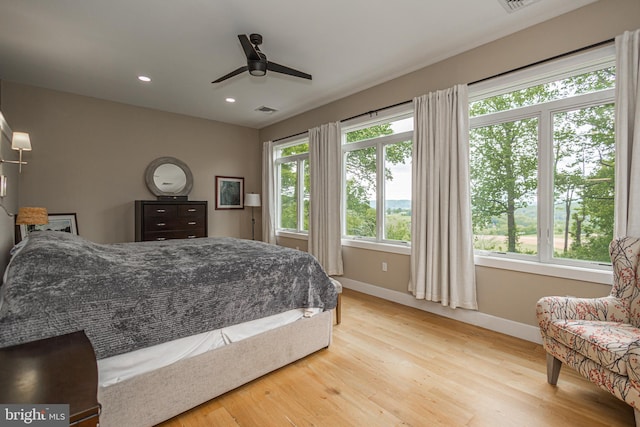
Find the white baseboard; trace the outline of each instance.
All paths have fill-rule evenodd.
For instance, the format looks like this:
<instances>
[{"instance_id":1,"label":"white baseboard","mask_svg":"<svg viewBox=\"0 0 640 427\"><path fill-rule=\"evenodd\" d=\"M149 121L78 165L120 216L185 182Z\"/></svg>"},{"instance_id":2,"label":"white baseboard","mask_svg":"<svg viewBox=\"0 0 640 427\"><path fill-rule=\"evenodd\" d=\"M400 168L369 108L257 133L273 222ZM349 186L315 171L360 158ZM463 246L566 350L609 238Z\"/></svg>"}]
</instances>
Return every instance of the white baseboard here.
<instances>
[{"instance_id":1,"label":"white baseboard","mask_svg":"<svg viewBox=\"0 0 640 427\"><path fill-rule=\"evenodd\" d=\"M515 337L539 344L542 344L539 328L529 325L494 316L477 311L464 309L452 309L441 304L414 298L411 294L388 289L362 282L342 277L338 277L344 288L350 289L387 300L449 318Z\"/></svg>"}]
</instances>

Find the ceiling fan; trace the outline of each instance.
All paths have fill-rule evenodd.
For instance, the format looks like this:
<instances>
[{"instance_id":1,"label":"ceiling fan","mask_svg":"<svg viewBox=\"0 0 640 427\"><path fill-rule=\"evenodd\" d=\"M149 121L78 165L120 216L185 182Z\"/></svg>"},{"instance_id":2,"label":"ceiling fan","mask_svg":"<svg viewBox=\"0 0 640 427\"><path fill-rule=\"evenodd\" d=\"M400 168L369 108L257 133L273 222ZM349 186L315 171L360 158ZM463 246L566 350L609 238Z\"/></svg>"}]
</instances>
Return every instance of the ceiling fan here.
<instances>
[{"instance_id":1,"label":"ceiling fan","mask_svg":"<svg viewBox=\"0 0 640 427\"><path fill-rule=\"evenodd\" d=\"M263 37L259 34L250 34L248 38L245 34L237 35L247 58L247 65L239 68L219 78L211 83L218 83L235 76L245 71L249 71L252 76L264 76L267 71L271 71L311 80L312 75L276 63L268 60L265 54L261 52L258 46L262 43Z\"/></svg>"}]
</instances>

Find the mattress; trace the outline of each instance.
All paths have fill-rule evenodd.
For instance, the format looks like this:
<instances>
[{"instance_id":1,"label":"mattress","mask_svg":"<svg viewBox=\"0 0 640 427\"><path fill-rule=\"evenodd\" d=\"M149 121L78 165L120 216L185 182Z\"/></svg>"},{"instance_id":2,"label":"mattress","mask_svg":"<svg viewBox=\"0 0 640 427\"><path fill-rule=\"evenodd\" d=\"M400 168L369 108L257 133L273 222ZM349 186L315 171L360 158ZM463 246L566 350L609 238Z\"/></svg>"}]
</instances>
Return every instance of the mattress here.
<instances>
[{"instance_id":1,"label":"mattress","mask_svg":"<svg viewBox=\"0 0 640 427\"><path fill-rule=\"evenodd\" d=\"M98 360L99 386L105 387L172 364L230 344L294 322L304 317L311 317L324 310L320 308L308 308L306 309L295 309L271 316L178 339L172 341Z\"/></svg>"}]
</instances>

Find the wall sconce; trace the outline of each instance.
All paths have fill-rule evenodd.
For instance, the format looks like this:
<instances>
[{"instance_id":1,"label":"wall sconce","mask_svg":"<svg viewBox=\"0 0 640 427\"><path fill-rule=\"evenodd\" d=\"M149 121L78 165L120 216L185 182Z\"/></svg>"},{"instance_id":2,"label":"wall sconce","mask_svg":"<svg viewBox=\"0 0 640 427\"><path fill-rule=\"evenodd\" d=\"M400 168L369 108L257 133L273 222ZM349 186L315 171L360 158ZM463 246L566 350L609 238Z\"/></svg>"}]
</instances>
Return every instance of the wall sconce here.
<instances>
[{"instance_id":1,"label":"wall sconce","mask_svg":"<svg viewBox=\"0 0 640 427\"><path fill-rule=\"evenodd\" d=\"M7 193L7 186L8 188L7 181L7 176L0 174L0 198L2 198L6 197Z\"/></svg>"},{"instance_id":2,"label":"wall sconce","mask_svg":"<svg viewBox=\"0 0 640 427\"><path fill-rule=\"evenodd\" d=\"M12 141L12 149L19 151L19 160L17 161L8 160L0 159L0 163L11 163L19 165L19 171L21 174L21 167L24 163L26 166L27 162L22 162L22 151L32 151L29 134L24 132L13 132Z\"/></svg>"},{"instance_id":3,"label":"wall sconce","mask_svg":"<svg viewBox=\"0 0 640 427\"><path fill-rule=\"evenodd\" d=\"M244 206L252 207L252 240L255 240L255 228L254 207L261 207L261 201L260 194L250 193L245 193Z\"/></svg>"}]
</instances>

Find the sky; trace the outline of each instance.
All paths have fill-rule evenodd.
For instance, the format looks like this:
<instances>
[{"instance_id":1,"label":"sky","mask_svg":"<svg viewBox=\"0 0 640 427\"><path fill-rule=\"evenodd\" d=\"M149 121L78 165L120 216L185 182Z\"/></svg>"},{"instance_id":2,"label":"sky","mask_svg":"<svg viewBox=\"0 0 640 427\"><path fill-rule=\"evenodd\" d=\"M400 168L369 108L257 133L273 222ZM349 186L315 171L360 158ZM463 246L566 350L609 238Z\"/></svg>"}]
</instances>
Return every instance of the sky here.
<instances>
[{"instance_id":1,"label":"sky","mask_svg":"<svg viewBox=\"0 0 640 427\"><path fill-rule=\"evenodd\" d=\"M411 163L409 162L404 165L392 165L390 167L393 177L393 181L387 181L385 188L386 193L385 194L387 200L411 200ZM413 116L405 119L399 120L391 123L391 127L395 133L405 132L413 129Z\"/></svg>"}]
</instances>

